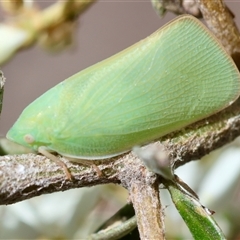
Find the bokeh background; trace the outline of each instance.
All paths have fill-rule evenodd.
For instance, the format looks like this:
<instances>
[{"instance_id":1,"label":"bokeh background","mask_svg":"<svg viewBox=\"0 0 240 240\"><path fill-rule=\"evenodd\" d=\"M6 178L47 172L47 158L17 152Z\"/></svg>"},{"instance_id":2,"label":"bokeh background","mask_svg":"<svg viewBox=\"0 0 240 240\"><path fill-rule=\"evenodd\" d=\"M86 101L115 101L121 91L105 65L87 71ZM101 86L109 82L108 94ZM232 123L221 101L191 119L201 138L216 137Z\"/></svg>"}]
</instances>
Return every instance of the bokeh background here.
<instances>
[{"instance_id":1,"label":"bokeh background","mask_svg":"<svg viewBox=\"0 0 240 240\"><path fill-rule=\"evenodd\" d=\"M66 78L83 69L116 53L151 34L165 23L174 18L174 14L168 13L161 19L153 9L150 1L145 0L141 1L107 1L100 0L94 4L84 13L79 17L78 28L75 34L73 45L60 52L51 52L44 50L41 46L35 45L19 52L8 62L0 67L6 78L3 106L0 122L0 136L4 136L24 108L36 98L50 88ZM34 239L63 238L61 239L81 239L96 228L102 220L106 219L127 202L127 194L122 188L110 185L79 190L75 190L39 197L10 206L0 208L0 239ZM217 212L216 217L224 231L231 235L237 236L237 228L240 228L239 206L240 196L239 186L240 154L239 142L236 141L224 151L225 155L221 155L222 150L215 152L202 161L189 164L181 168L178 173L185 181L199 193L203 203ZM164 196L167 206L166 211L167 233L170 237L177 236L190 239L189 233L185 228L178 214L173 209L172 203L168 203L168 197ZM240 1L225 1L235 15L236 21L240 29ZM35 1L42 8L51 5L54 1ZM0 20L4 20L4 13L0 8Z\"/></svg>"}]
</instances>

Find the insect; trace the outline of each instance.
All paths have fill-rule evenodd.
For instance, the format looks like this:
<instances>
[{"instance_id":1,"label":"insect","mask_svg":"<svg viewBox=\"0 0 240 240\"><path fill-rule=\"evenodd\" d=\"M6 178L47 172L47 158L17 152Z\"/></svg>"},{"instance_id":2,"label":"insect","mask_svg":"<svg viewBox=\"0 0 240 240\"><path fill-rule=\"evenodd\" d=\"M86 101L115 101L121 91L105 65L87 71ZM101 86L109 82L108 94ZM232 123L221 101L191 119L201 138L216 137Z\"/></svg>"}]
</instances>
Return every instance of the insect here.
<instances>
[{"instance_id":1,"label":"insect","mask_svg":"<svg viewBox=\"0 0 240 240\"><path fill-rule=\"evenodd\" d=\"M49 90L29 105L22 113L16 122L6 135L8 139L39 151L43 147L47 152L54 151L62 155L76 159L84 159L91 160L108 158L122 153L131 150L133 146L146 144L166 134L182 128L192 123L207 117L223 109L233 103L240 94L240 74L234 63L217 40L201 22L189 15L184 15L172 21L145 39L115 55L84 70L72 76Z\"/></svg>"}]
</instances>

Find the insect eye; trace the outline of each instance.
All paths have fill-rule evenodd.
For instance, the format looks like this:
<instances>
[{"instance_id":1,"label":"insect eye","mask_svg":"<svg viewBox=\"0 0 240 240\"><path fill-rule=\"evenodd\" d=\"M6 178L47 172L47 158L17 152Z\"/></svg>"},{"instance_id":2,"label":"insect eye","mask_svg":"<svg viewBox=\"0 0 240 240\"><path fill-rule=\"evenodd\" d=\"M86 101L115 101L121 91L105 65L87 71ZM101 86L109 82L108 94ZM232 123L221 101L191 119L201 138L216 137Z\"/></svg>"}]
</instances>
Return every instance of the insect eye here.
<instances>
[{"instance_id":1,"label":"insect eye","mask_svg":"<svg viewBox=\"0 0 240 240\"><path fill-rule=\"evenodd\" d=\"M24 137L24 141L29 144L33 143L35 140L33 136L29 134L26 134Z\"/></svg>"}]
</instances>

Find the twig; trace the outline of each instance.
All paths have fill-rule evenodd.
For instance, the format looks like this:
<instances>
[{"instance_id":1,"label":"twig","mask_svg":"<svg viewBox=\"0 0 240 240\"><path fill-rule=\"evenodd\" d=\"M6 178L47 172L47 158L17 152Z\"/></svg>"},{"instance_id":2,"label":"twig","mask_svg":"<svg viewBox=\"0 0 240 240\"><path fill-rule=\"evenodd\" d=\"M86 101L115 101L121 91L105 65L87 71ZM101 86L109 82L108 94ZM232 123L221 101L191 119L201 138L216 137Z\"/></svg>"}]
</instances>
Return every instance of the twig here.
<instances>
[{"instance_id":1,"label":"twig","mask_svg":"<svg viewBox=\"0 0 240 240\"><path fill-rule=\"evenodd\" d=\"M163 212L162 213L159 192L159 185L160 183L155 174L149 172L146 168L142 168L137 172L133 179L128 182L128 188L130 195L130 197L134 207L137 219L137 223L140 236L141 239L148 240L156 239L163 240L165 239L165 232ZM139 177L140 174L146 178Z\"/></svg>"},{"instance_id":2,"label":"twig","mask_svg":"<svg viewBox=\"0 0 240 240\"><path fill-rule=\"evenodd\" d=\"M114 224L114 226L107 229L91 235L86 239L88 240L112 240L119 239L122 237L123 237L128 234L135 229L137 225L135 216L134 216L129 219L125 221L120 223L116 226Z\"/></svg>"}]
</instances>

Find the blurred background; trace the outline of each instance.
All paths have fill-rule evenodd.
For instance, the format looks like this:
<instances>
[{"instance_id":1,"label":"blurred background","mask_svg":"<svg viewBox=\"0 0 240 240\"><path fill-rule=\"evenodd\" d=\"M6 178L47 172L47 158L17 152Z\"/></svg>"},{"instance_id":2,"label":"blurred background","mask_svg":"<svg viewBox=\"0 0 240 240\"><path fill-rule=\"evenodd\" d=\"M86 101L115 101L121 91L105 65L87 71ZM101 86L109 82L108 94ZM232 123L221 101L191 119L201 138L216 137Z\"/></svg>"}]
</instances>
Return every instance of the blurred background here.
<instances>
[{"instance_id":1,"label":"blurred background","mask_svg":"<svg viewBox=\"0 0 240 240\"><path fill-rule=\"evenodd\" d=\"M72 45L60 51L48 50L38 44L19 52L5 64L0 67L6 78L3 106L0 122L0 137L3 137L26 106L47 90L66 78L83 69L116 53L146 37L170 20L174 18L174 14L168 13L161 19L153 9L150 1L107 1L99 0L80 16ZM127 202L127 192L119 186L110 185L93 187L88 189L80 189L43 196L9 206L0 207L0 239L82 239L97 228L105 220ZM215 216L219 224L232 239L240 239L240 187L239 182L240 160L240 144L237 139L233 144L221 150L216 151L199 162L194 162L180 168L177 174L191 186L200 196L202 203L216 212ZM164 207L166 204L166 219L167 227L166 232L170 239L178 237L183 239L190 238L189 232L184 226L180 217L174 208L167 195L163 193ZM240 29L240 17L239 13L240 3L236 1L224 1L235 15L236 22ZM35 1L39 7L44 8L54 3L53 1ZM6 15L0 7L0 20L5 19Z\"/></svg>"}]
</instances>

